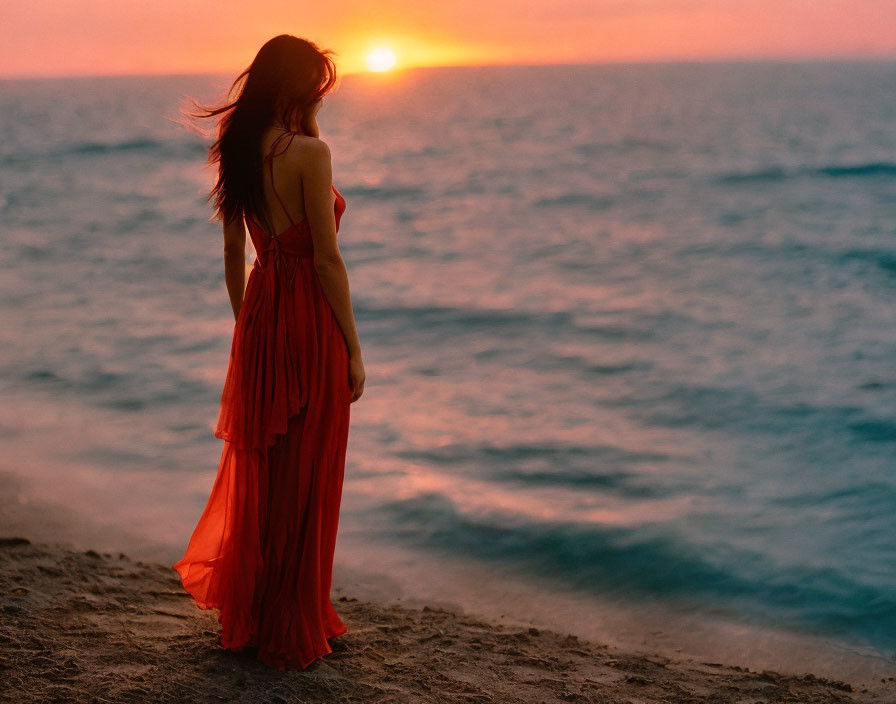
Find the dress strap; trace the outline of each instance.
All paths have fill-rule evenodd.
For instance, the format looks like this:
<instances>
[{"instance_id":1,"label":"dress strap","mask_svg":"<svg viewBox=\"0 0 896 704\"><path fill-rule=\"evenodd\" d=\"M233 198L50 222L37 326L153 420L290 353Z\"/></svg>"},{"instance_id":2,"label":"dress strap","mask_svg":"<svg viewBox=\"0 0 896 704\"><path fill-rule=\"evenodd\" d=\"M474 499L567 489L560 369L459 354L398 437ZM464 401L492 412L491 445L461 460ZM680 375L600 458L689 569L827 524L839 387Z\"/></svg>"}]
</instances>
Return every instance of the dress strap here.
<instances>
[{"instance_id":1,"label":"dress strap","mask_svg":"<svg viewBox=\"0 0 896 704\"><path fill-rule=\"evenodd\" d=\"M276 138L272 146L271 150L266 158L269 160L269 166L271 181L271 185L275 195L280 203L281 207L289 220L293 227L295 223L276 189L274 182L273 157L284 152L288 147L296 133L284 131L280 136ZM278 142L289 133L289 141L284 149L275 155L273 151ZM276 235L269 233L270 237L276 237Z\"/></svg>"}]
</instances>

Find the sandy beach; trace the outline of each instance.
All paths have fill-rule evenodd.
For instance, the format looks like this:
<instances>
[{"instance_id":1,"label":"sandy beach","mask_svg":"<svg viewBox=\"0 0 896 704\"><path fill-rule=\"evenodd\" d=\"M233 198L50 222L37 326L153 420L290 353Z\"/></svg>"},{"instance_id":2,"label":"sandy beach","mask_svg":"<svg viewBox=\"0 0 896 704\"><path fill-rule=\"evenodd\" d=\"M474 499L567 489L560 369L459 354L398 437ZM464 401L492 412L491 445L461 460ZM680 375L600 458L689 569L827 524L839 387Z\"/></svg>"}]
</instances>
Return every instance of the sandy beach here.
<instances>
[{"instance_id":1,"label":"sandy beach","mask_svg":"<svg viewBox=\"0 0 896 704\"><path fill-rule=\"evenodd\" d=\"M216 611L201 611L183 590L170 566L134 560L126 554L80 550L61 542L34 542L23 536L0 537L0 590L3 616L0 627L1 700L21 703L52 702L611 702L651 703L896 702L896 682L893 678L877 683L849 683L815 676L751 670L731 663L671 659L655 653L626 652L565 633L486 622L456 610L430 606L415 608L358 600L335 586L333 600L349 631L332 641L333 651L304 671L276 672L256 660L252 649L238 654L219 649Z\"/></svg>"}]
</instances>

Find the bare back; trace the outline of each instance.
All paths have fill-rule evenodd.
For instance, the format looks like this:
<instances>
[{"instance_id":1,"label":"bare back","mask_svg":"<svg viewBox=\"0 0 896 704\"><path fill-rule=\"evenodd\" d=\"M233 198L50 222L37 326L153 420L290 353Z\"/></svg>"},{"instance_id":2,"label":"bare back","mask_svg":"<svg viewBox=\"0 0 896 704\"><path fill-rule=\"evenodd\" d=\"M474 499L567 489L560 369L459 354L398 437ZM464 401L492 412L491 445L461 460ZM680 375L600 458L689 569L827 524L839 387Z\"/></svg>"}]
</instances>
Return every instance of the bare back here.
<instances>
[{"instance_id":1,"label":"bare back","mask_svg":"<svg viewBox=\"0 0 896 704\"><path fill-rule=\"evenodd\" d=\"M273 236L279 235L295 224L303 222L307 218L304 205L303 172L303 164L308 142L316 138L272 127L268 129L262 137L262 167L264 196L272 222L273 229L269 234Z\"/></svg>"}]
</instances>

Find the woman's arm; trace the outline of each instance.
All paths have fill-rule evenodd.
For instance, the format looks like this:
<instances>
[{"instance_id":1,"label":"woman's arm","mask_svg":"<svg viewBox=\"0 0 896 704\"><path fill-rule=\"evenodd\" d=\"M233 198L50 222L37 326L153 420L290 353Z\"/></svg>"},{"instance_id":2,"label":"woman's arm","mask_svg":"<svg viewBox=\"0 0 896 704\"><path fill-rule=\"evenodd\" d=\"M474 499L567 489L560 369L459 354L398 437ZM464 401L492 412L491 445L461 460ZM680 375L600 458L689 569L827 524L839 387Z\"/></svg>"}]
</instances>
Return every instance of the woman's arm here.
<instances>
[{"instance_id":1,"label":"woman's arm","mask_svg":"<svg viewBox=\"0 0 896 704\"><path fill-rule=\"evenodd\" d=\"M245 292L245 275L246 271L245 254L246 233L242 216L223 224L225 280L235 320L238 316Z\"/></svg>"},{"instance_id":2,"label":"woman's arm","mask_svg":"<svg viewBox=\"0 0 896 704\"><path fill-rule=\"evenodd\" d=\"M352 307L347 271L337 244L334 204L335 197L332 186L332 173L331 156L328 144L316 138L308 146L308 158L304 160L303 185L305 210L311 230L314 250L314 264L324 292L335 314L346 340L350 355L360 357L361 349Z\"/></svg>"}]
</instances>

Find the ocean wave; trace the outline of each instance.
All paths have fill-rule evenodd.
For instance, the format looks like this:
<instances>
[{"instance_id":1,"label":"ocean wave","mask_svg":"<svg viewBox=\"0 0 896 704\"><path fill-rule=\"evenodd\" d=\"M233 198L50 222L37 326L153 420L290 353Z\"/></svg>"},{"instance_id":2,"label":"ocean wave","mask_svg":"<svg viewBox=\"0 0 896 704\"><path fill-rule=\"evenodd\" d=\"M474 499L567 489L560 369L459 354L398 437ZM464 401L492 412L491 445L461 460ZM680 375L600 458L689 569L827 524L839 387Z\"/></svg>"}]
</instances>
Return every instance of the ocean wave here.
<instances>
[{"instance_id":1,"label":"ocean wave","mask_svg":"<svg viewBox=\"0 0 896 704\"><path fill-rule=\"evenodd\" d=\"M573 312L565 311L531 311L512 309L484 309L443 306L385 306L359 302L355 308L357 319L366 323L378 325L369 332L372 336L392 335L409 330L416 332L436 332L454 335L474 335L484 331L491 333L512 331L556 334L586 335L609 340L650 340L662 332L662 326L679 322L688 316L666 313L659 315L641 314L631 321L594 323ZM591 370L597 373L613 373L608 369L602 370L598 365Z\"/></svg>"},{"instance_id":2,"label":"ocean wave","mask_svg":"<svg viewBox=\"0 0 896 704\"><path fill-rule=\"evenodd\" d=\"M896 162L866 162L852 165L841 165L835 164L817 167L802 166L798 167L791 167L775 166L744 172L733 172L716 175L714 181L724 184L775 182L801 178L833 178L896 177Z\"/></svg>"},{"instance_id":3,"label":"ocean wave","mask_svg":"<svg viewBox=\"0 0 896 704\"><path fill-rule=\"evenodd\" d=\"M149 151L161 149L165 146L165 143L158 140L143 138L134 138L136 139L125 140L117 142L83 142L74 144L60 151L59 153L71 154L75 155L84 154L91 154L108 153L128 151Z\"/></svg>"},{"instance_id":4,"label":"ocean wave","mask_svg":"<svg viewBox=\"0 0 896 704\"><path fill-rule=\"evenodd\" d=\"M527 327L533 326L551 328L573 326L573 315L567 311L547 312L528 311L512 309L484 309L444 306L400 306L372 305L360 302L356 306L356 313L360 320L371 323L392 321L414 326L415 329L436 329L472 332L483 329Z\"/></svg>"},{"instance_id":5,"label":"ocean wave","mask_svg":"<svg viewBox=\"0 0 896 704\"><path fill-rule=\"evenodd\" d=\"M536 471L530 471L519 468L511 468L504 470L492 471L489 478L502 483L530 486L566 487L574 490L595 489L630 498L652 498L663 499L667 494L667 487L656 484L649 485L640 480L636 474L619 470L574 472L553 469Z\"/></svg>"},{"instance_id":6,"label":"ocean wave","mask_svg":"<svg viewBox=\"0 0 896 704\"><path fill-rule=\"evenodd\" d=\"M589 372L596 375L610 375L626 373L632 371L642 371L651 369L656 365L648 360L642 360L640 361L634 361L626 363L612 364L591 364L587 367Z\"/></svg>"},{"instance_id":7,"label":"ocean wave","mask_svg":"<svg viewBox=\"0 0 896 704\"><path fill-rule=\"evenodd\" d=\"M605 596L624 597L651 596L687 605L710 603L791 627L824 628L828 633L855 638L896 652L896 594L889 585L861 583L853 574L827 566L796 563L788 566L770 563L765 555L744 550L732 552L729 547L721 551L690 545L672 532L646 528L551 522L535 523L510 519L501 515L466 515L443 494L429 493L384 504L380 510L386 514L383 529L389 536L417 548L504 565L512 565L543 578L560 580L564 585Z\"/></svg>"},{"instance_id":8,"label":"ocean wave","mask_svg":"<svg viewBox=\"0 0 896 704\"><path fill-rule=\"evenodd\" d=\"M389 185L374 186L355 183L338 188L346 197L361 197L379 201L384 200L408 199L424 201L428 199L430 194L427 189L413 186Z\"/></svg>"},{"instance_id":9,"label":"ocean wave","mask_svg":"<svg viewBox=\"0 0 896 704\"><path fill-rule=\"evenodd\" d=\"M516 443L508 445L453 445L441 447L437 450L417 450L398 453L402 457L423 458L454 464L458 462L482 460L507 460L512 461L538 459L548 460L553 464L561 464L576 458L600 459L615 463L654 461L669 460L670 456L663 453L633 451L618 447L603 445L585 445L542 443Z\"/></svg>"},{"instance_id":10,"label":"ocean wave","mask_svg":"<svg viewBox=\"0 0 896 704\"><path fill-rule=\"evenodd\" d=\"M28 388L33 391L40 391L54 395L69 394L98 407L129 411L181 403L185 393L195 398L206 399L209 404L213 403L219 390L217 383L187 376L172 372L149 387L142 377L111 372L99 367L78 370L74 366L68 374L45 367L37 367L31 369L5 370L10 381L10 388Z\"/></svg>"},{"instance_id":11,"label":"ocean wave","mask_svg":"<svg viewBox=\"0 0 896 704\"><path fill-rule=\"evenodd\" d=\"M86 141L59 145L47 151L26 151L4 155L0 160L0 165L9 165L57 159L78 158L88 158L92 156L137 153L155 154L167 158L187 158L192 159L207 154L207 145L194 140L164 140L149 138L134 138L118 141Z\"/></svg>"},{"instance_id":12,"label":"ocean wave","mask_svg":"<svg viewBox=\"0 0 896 704\"><path fill-rule=\"evenodd\" d=\"M791 402L775 403L747 388L697 384L677 383L663 386L657 394L619 401L620 405L642 407L641 422L668 428L691 427L703 429L735 429L761 431L780 436L800 432L808 436L838 434L848 443L862 445L869 443L896 443L896 419L887 416L855 418L858 408L852 405L816 404L795 400Z\"/></svg>"},{"instance_id":13,"label":"ocean wave","mask_svg":"<svg viewBox=\"0 0 896 704\"><path fill-rule=\"evenodd\" d=\"M864 249L852 248L841 253L839 257L841 261L856 260L864 261L877 266L886 272L892 274L896 274L896 250L882 249Z\"/></svg>"},{"instance_id":14,"label":"ocean wave","mask_svg":"<svg viewBox=\"0 0 896 704\"><path fill-rule=\"evenodd\" d=\"M594 157L607 154L627 154L641 150L650 152L665 153L670 152L679 146L671 141L629 136L614 141L592 142L578 144L573 147L575 151L587 157Z\"/></svg>"},{"instance_id":15,"label":"ocean wave","mask_svg":"<svg viewBox=\"0 0 896 704\"><path fill-rule=\"evenodd\" d=\"M887 418L871 418L854 422L848 424L849 430L860 440L864 442L887 443L896 443L896 420Z\"/></svg>"},{"instance_id":16,"label":"ocean wave","mask_svg":"<svg viewBox=\"0 0 896 704\"><path fill-rule=\"evenodd\" d=\"M461 466L500 485L511 484L521 487L564 487L576 489L591 487L612 491L618 496L636 498L651 496L662 497L668 490L668 484L645 485L638 473L623 468L638 464L664 463L676 458L665 453L632 450L612 445L584 445L545 443L514 443L507 445L452 445L428 449L408 449L396 451L394 456L420 463L449 468L454 472Z\"/></svg>"},{"instance_id":17,"label":"ocean wave","mask_svg":"<svg viewBox=\"0 0 896 704\"><path fill-rule=\"evenodd\" d=\"M561 194L557 196L540 198L531 203L532 206L538 208L557 208L582 206L594 211L603 211L613 206L616 202L615 198L589 193L570 192Z\"/></svg>"},{"instance_id":18,"label":"ocean wave","mask_svg":"<svg viewBox=\"0 0 896 704\"><path fill-rule=\"evenodd\" d=\"M621 362L595 362L592 358L579 355L558 353L547 350L530 356L526 364L528 369L540 371L571 371L582 372L588 375L603 376L625 375L631 372L648 371L656 366L652 361L644 359Z\"/></svg>"}]
</instances>

